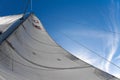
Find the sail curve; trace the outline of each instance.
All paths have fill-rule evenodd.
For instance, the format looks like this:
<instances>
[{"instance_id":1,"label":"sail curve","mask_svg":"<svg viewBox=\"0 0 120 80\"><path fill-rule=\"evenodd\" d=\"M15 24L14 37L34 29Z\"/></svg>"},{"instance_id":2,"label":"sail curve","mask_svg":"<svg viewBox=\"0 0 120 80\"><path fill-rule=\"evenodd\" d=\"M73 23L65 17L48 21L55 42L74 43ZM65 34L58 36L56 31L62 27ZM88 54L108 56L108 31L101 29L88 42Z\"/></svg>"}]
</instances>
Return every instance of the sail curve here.
<instances>
[{"instance_id":1,"label":"sail curve","mask_svg":"<svg viewBox=\"0 0 120 80\"><path fill-rule=\"evenodd\" d=\"M89 64L79 59L68 52L61 47L57 44L55 42L49 35L46 31L38 18L32 13L26 15L17 17L11 24L7 25L3 25L3 27L8 25L8 29L3 32L0 36L0 44L1 42L0 49L0 75L1 75L0 79L3 80L119 80L119 79L97 68L96 68Z\"/></svg>"}]
</instances>

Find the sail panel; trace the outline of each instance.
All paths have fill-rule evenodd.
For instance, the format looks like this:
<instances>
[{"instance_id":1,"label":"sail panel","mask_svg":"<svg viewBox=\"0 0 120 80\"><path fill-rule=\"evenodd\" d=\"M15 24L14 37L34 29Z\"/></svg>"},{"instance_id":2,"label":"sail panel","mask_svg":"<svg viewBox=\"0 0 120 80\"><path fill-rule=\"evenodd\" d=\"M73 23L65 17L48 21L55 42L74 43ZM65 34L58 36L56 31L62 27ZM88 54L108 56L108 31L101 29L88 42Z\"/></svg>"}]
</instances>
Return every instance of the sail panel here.
<instances>
[{"instance_id":1,"label":"sail panel","mask_svg":"<svg viewBox=\"0 0 120 80\"><path fill-rule=\"evenodd\" d=\"M30 16L19 25L17 29L13 31L11 35L8 36L6 40L3 41L0 47L0 59L2 59L2 61L0 63L0 71L4 71L5 72L0 72L0 76L4 76L5 80L7 80L9 77L9 80L19 80L21 76L21 79L24 80L119 80L119 79L87 63L77 58L61 47L57 44L55 42L48 34L42 25L39 19L33 14L30 15Z\"/></svg>"}]
</instances>

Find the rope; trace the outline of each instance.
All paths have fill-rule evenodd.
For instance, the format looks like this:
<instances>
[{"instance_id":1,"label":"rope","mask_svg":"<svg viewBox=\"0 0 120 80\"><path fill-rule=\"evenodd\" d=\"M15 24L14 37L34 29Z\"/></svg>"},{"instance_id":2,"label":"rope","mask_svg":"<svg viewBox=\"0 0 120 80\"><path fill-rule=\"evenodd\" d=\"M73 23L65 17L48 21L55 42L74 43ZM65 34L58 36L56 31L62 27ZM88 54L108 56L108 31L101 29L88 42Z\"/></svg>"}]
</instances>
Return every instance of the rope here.
<instances>
[{"instance_id":1,"label":"rope","mask_svg":"<svg viewBox=\"0 0 120 80\"><path fill-rule=\"evenodd\" d=\"M31 2L30 1L31 5L31 12L33 8L33 4L32 0L30 0Z\"/></svg>"},{"instance_id":2,"label":"rope","mask_svg":"<svg viewBox=\"0 0 120 80\"><path fill-rule=\"evenodd\" d=\"M120 68L120 66L117 65L107 59L100 55L96 52L90 49L81 43L71 38L67 35L64 33L62 33L64 36L76 43L89 51L95 54L106 61L107 61L118 68L119 70Z\"/></svg>"},{"instance_id":3,"label":"rope","mask_svg":"<svg viewBox=\"0 0 120 80\"><path fill-rule=\"evenodd\" d=\"M23 14L25 14L27 12L29 5L31 2L31 0L28 0L24 11ZM32 7L31 6L31 8L32 8Z\"/></svg>"}]
</instances>

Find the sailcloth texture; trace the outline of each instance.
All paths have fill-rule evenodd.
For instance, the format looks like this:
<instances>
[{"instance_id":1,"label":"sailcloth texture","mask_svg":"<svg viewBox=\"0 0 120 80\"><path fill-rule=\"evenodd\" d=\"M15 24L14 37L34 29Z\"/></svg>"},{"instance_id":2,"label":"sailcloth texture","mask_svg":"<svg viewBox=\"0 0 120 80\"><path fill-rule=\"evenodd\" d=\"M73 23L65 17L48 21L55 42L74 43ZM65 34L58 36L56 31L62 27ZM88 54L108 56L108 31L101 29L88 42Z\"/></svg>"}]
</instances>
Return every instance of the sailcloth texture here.
<instances>
[{"instance_id":1,"label":"sailcloth texture","mask_svg":"<svg viewBox=\"0 0 120 80\"><path fill-rule=\"evenodd\" d=\"M57 44L52 39L48 34L42 25L40 21L33 13L28 13L30 14L22 15L18 15L2 17L0 19L0 32L1 30L0 39L0 80L119 80L119 79L109 74L90 65L74 56L65 50Z\"/></svg>"}]
</instances>

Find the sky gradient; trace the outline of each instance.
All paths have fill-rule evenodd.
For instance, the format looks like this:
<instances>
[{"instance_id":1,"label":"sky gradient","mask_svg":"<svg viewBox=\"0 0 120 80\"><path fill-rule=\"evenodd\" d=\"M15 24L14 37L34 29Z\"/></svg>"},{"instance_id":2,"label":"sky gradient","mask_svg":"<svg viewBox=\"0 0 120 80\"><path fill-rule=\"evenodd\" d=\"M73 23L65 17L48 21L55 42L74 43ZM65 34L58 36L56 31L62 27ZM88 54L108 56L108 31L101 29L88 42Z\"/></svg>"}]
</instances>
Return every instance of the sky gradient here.
<instances>
[{"instance_id":1,"label":"sky gradient","mask_svg":"<svg viewBox=\"0 0 120 80\"><path fill-rule=\"evenodd\" d=\"M70 52L81 59L105 71L115 75L116 76L120 77L118 74L120 74L120 48L119 50L120 44L120 14L120 1L118 0L33 0L32 7L32 11L38 16L42 23L45 28L50 35L57 43L68 51ZM0 5L0 16L11 15L24 13L27 2L27 0L19 0L21 1L15 0L1 0ZM31 11L29 6L28 12Z\"/></svg>"}]
</instances>

